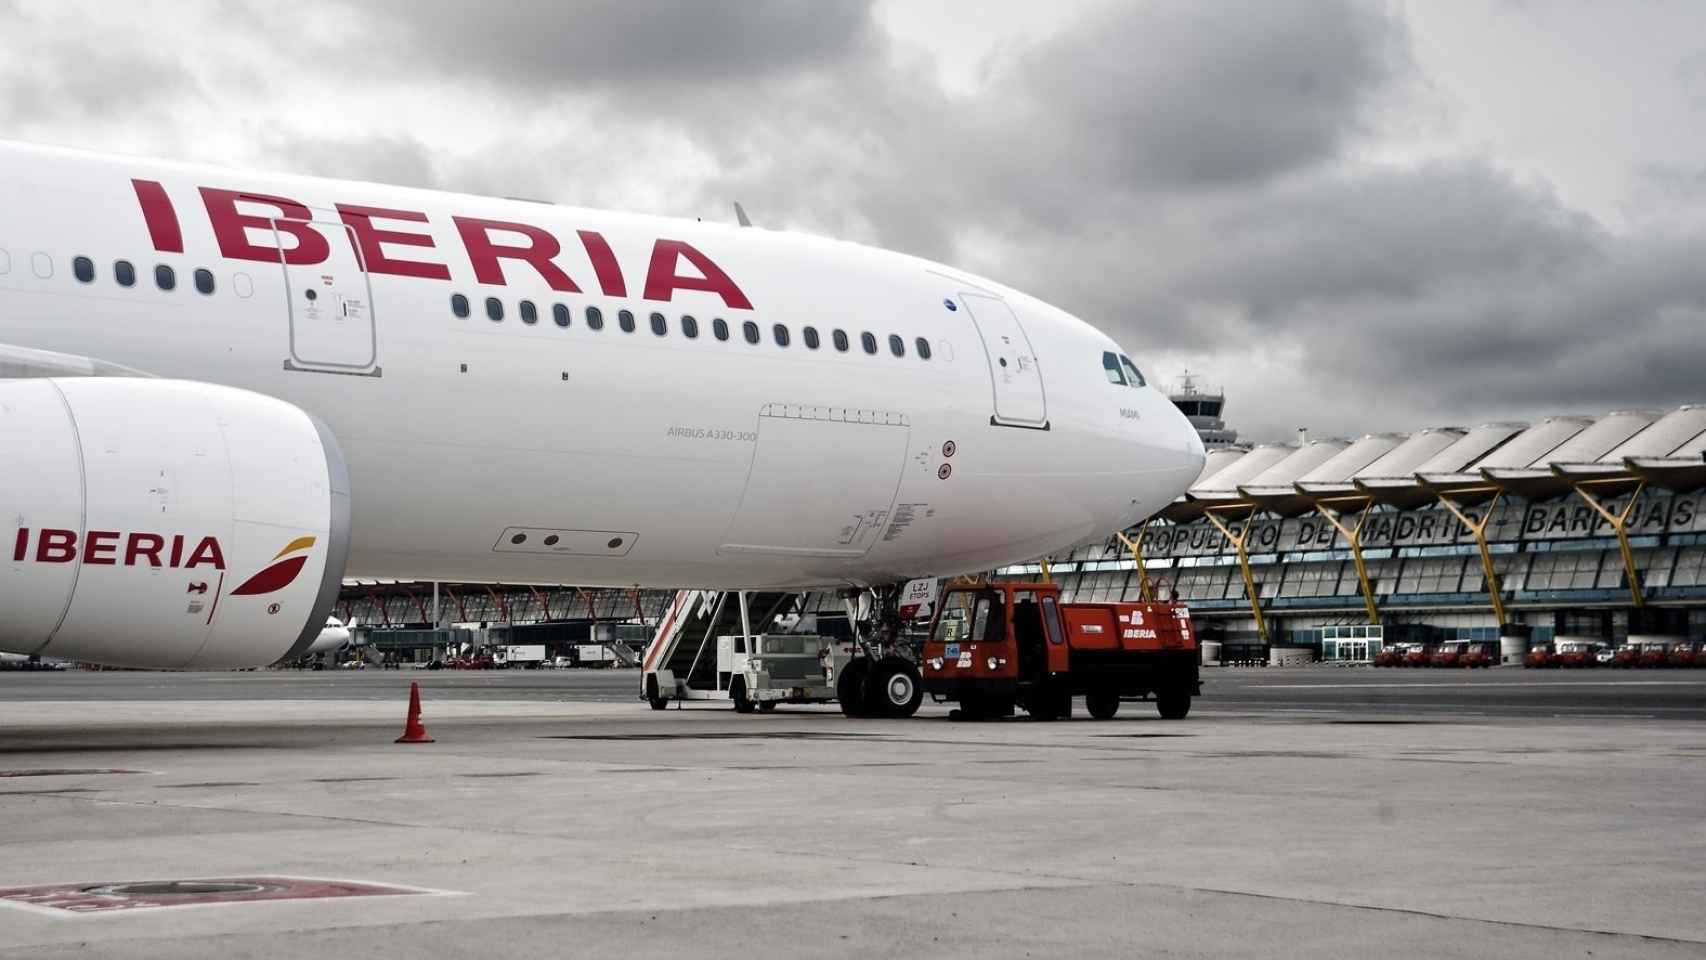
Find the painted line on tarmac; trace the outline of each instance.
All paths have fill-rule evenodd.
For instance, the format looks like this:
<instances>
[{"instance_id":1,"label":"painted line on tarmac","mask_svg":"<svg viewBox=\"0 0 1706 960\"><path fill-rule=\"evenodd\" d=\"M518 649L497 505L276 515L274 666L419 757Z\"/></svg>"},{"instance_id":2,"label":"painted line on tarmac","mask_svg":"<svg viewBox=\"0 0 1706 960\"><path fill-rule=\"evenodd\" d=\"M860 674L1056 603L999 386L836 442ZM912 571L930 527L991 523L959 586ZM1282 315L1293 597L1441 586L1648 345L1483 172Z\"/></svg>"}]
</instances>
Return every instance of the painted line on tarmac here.
<instances>
[{"instance_id":1,"label":"painted line on tarmac","mask_svg":"<svg viewBox=\"0 0 1706 960\"><path fill-rule=\"evenodd\" d=\"M1260 685L1258 689L1403 689L1408 688L1431 689L1458 688L1480 689L1489 688L1516 688L1539 690L1566 687L1613 687L1617 688L1655 686L1700 687L1706 684L1700 681L1607 681L1511 682L1443 682L1365 683L1269 684Z\"/></svg>"}]
</instances>

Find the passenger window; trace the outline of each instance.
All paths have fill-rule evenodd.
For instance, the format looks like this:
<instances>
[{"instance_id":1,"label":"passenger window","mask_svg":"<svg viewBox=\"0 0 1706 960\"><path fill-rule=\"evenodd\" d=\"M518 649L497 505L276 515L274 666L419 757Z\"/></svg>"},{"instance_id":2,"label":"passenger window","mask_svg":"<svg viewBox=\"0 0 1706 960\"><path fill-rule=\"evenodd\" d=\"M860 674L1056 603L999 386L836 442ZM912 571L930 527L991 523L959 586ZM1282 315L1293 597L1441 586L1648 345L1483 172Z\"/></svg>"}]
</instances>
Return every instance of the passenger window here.
<instances>
[{"instance_id":1,"label":"passenger window","mask_svg":"<svg viewBox=\"0 0 1706 960\"><path fill-rule=\"evenodd\" d=\"M891 335L887 338L892 355L898 358L904 357L905 353L905 347L904 340L898 335Z\"/></svg>"},{"instance_id":2,"label":"passenger window","mask_svg":"<svg viewBox=\"0 0 1706 960\"><path fill-rule=\"evenodd\" d=\"M44 280L53 278L54 273L54 265L52 257L44 252L36 252L31 256L32 269L36 277Z\"/></svg>"},{"instance_id":3,"label":"passenger window","mask_svg":"<svg viewBox=\"0 0 1706 960\"><path fill-rule=\"evenodd\" d=\"M467 318L470 314L470 306L467 297L457 292L451 296L451 306L454 315L459 318ZM129 265L121 261L119 266L127 268ZM128 286L124 281L121 274L120 284Z\"/></svg>"},{"instance_id":4,"label":"passenger window","mask_svg":"<svg viewBox=\"0 0 1706 960\"><path fill-rule=\"evenodd\" d=\"M9 252L0 248L0 276L9 274L11 267L11 260Z\"/></svg>"},{"instance_id":5,"label":"passenger window","mask_svg":"<svg viewBox=\"0 0 1706 960\"><path fill-rule=\"evenodd\" d=\"M680 324L683 335L689 339L697 339L699 332L697 319L690 315L685 315L680 319Z\"/></svg>"},{"instance_id":6,"label":"passenger window","mask_svg":"<svg viewBox=\"0 0 1706 960\"><path fill-rule=\"evenodd\" d=\"M875 355L877 352L877 342L876 337L869 331L861 333L861 343L865 352L870 355Z\"/></svg>"},{"instance_id":7,"label":"passenger window","mask_svg":"<svg viewBox=\"0 0 1706 960\"><path fill-rule=\"evenodd\" d=\"M568 328L571 323L571 312L567 306L563 304L555 304L553 307L553 321L561 328Z\"/></svg>"},{"instance_id":8,"label":"passenger window","mask_svg":"<svg viewBox=\"0 0 1706 960\"><path fill-rule=\"evenodd\" d=\"M760 342L761 338L759 327L755 322L749 321L745 321L742 326L744 339L750 344L756 345Z\"/></svg>"},{"instance_id":9,"label":"passenger window","mask_svg":"<svg viewBox=\"0 0 1706 960\"><path fill-rule=\"evenodd\" d=\"M537 323L538 317L536 305L531 300L522 300L519 304L519 312L520 318L524 324L533 325Z\"/></svg>"},{"instance_id":10,"label":"passenger window","mask_svg":"<svg viewBox=\"0 0 1706 960\"><path fill-rule=\"evenodd\" d=\"M916 351L921 360L931 360L931 348L929 342L926 338L920 337L915 340Z\"/></svg>"},{"instance_id":11,"label":"passenger window","mask_svg":"<svg viewBox=\"0 0 1706 960\"><path fill-rule=\"evenodd\" d=\"M653 333L659 337L667 335L667 321L663 314L655 312L650 315L650 325Z\"/></svg>"},{"instance_id":12,"label":"passenger window","mask_svg":"<svg viewBox=\"0 0 1706 960\"><path fill-rule=\"evenodd\" d=\"M836 350L840 352L847 352L849 349L849 339L847 335L843 330L835 329L832 334L832 340Z\"/></svg>"},{"instance_id":13,"label":"passenger window","mask_svg":"<svg viewBox=\"0 0 1706 960\"><path fill-rule=\"evenodd\" d=\"M76 256L73 261L73 270L75 278L81 283L90 283L94 280L95 270L92 260L85 256Z\"/></svg>"},{"instance_id":14,"label":"passenger window","mask_svg":"<svg viewBox=\"0 0 1706 960\"><path fill-rule=\"evenodd\" d=\"M1128 357L1121 355L1120 358L1131 385L1137 387L1141 387L1146 386L1146 380Z\"/></svg>"},{"instance_id":15,"label":"passenger window","mask_svg":"<svg viewBox=\"0 0 1706 960\"><path fill-rule=\"evenodd\" d=\"M602 313L599 307L593 306L589 306L586 310L586 322L589 329L596 331L601 330L604 324Z\"/></svg>"},{"instance_id":16,"label":"passenger window","mask_svg":"<svg viewBox=\"0 0 1706 960\"><path fill-rule=\"evenodd\" d=\"M810 349L815 350L820 348L820 338L816 329L811 326L805 326L802 331L802 336L804 344Z\"/></svg>"},{"instance_id":17,"label":"passenger window","mask_svg":"<svg viewBox=\"0 0 1706 960\"><path fill-rule=\"evenodd\" d=\"M496 322L502 321L504 317L504 310L502 302L498 298L492 297L488 297L485 302L486 314L491 321Z\"/></svg>"},{"instance_id":18,"label":"passenger window","mask_svg":"<svg viewBox=\"0 0 1706 960\"><path fill-rule=\"evenodd\" d=\"M215 279L213 273L205 268L199 268L194 271L193 278L196 289L203 295L212 295L215 290Z\"/></svg>"},{"instance_id":19,"label":"passenger window","mask_svg":"<svg viewBox=\"0 0 1706 960\"><path fill-rule=\"evenodd\" d=\"M773 335L777 346L782 347L787 347L790 343L790 335L786 326L779 323L773 325Z\"/></svg>"},{"instance_id":20,"label":"passenger window","mask_svg":"<svg viewBox=\"0 0 1706 960\"><path fill-rule=\"evenodd\" d=\"M136 272L132 263L125 260L119 260L114 263L114 279L119 286L128 288L133 286L136 282Z\"/></svg>"},{"instance_id":21,"label":"passenger window","mask_svg":"<svg viewBox=\"0 0 1706 960\"><path fill-rule=\"evenodd\" d=\"M1126 385L1127 381L1122 371L1118 356L1111 352L1104 352L1102 356L1102 364L1108 382L1119 385Z\"/></svg>"},{"instance_id":22,"label":"passenger window","mask_svg":"<svg viewBox=\"0 0 1706 960\"><path fill-rule=\"evenodd\" d=\"M165 265L157 265L155 269L155 277L158 288L163 291L171 291L175 289L176 283L175 272L172 267Z\"/></svg>"},{"instance_id":23,"label":"passenger window","mask_svg":"<svg viewBox=\"0 0 1706 960\"><path fill-rule=\"evenodd\" d=\"M713 333L716 339L720 341L728 341L730 334L729 329L725 321L720 318L715 318L712 323Z\"/></svg>"},{"instance_id":24,"label":"passenger window","mask_svg":"<svg viewBox=\"0 0 1706 960\"><path fill-rule=\"evenodd\" d=\"M625 333L633 333L636 328L635 317L631 311L624 309L619 311L618 316L618 321L620 329Z\"/></svg>"}]
</instances>

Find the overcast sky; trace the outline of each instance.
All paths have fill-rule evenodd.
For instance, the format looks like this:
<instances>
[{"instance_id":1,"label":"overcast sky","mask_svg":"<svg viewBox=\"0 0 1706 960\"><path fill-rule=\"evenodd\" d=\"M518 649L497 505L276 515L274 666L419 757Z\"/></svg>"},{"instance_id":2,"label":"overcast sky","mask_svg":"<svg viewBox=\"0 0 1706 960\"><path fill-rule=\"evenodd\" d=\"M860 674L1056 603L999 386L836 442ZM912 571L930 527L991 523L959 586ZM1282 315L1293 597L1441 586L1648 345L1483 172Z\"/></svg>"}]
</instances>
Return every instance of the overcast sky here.
<instances>
[{"instance_id":1,"label":"overcast sky","mask_svg":"<svg viewBox=\"0 0 1706 960\"><path fill-rule=\"evenodd\" d=\"M1116 337L1151 375L1169 381L1188 368L1227 390L1231 423L1253 438L1393 429L1706 401L1706 3L1676 2L1385 2L1004 0L481 0L225 0L128 3L0 0L0 137L723 220L737 199L765 226L833 235L936 258L1000 279L1077 313Z\"/></svg>"}]
</instances>

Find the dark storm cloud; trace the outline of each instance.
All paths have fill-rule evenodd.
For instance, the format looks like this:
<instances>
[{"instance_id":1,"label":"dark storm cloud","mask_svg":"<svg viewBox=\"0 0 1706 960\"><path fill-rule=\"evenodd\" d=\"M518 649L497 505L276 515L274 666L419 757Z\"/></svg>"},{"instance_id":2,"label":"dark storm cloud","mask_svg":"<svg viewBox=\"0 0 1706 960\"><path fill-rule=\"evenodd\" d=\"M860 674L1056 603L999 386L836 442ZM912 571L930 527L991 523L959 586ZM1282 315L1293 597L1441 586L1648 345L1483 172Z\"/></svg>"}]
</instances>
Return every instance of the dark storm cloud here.
<instances>
[{"instance_id":1,"label":"dark storm cloud","mask_svg":"<svg viewBox=\"0 0 1706 960\"><path fill-rule=\"evenodd\" d=\"M728 83L797 70L818 70L856 53L875 36L867 0L580 0L572 3L468 2L464 0L385 0L351 5L372 15L370 25L384 32L379 49L388 49L418 63L424 55L436 70L476 74L520 87L580 90L656 90L682 84Z\"/></svg>"}]
</instances>

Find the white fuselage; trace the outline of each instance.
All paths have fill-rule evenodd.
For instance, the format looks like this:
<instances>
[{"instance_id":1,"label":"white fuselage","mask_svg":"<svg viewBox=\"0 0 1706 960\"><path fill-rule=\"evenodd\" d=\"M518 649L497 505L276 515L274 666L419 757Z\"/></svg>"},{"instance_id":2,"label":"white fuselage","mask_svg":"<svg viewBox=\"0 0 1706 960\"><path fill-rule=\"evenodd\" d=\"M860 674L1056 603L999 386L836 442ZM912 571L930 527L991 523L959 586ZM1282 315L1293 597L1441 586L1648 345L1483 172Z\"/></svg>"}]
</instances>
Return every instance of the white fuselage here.
<instances>
[{"instance_id":1,"label":"white fuselage","mask_svg":"<svg viewBox=\"0 0 1706 960\"><path fill-rule=\"evenodd\" d=\"M1091 326L1017 291L920 259L802 235L349 182L263 175L0 143L0 345L83 356L160 376L239 387L297 404L329 425L348 463L354 527L347 576L733 588L873 583L994 568L1107 534L1160 509L1197 477L1203 450L1190 426L1159 391L1109 382L1102 357L1121 348ZM171 268L175 290L155 282L159 266ZM120 260L133 266L134 285L119 284ZM212 293L198 292L196 270L210 272ZM634 314L633 333L620 328L620 311ZM488 297L501 306L502 320L488 319ZM92 280L80 279L78 257L92 265Z\"/></svg>"}]
</instances>

